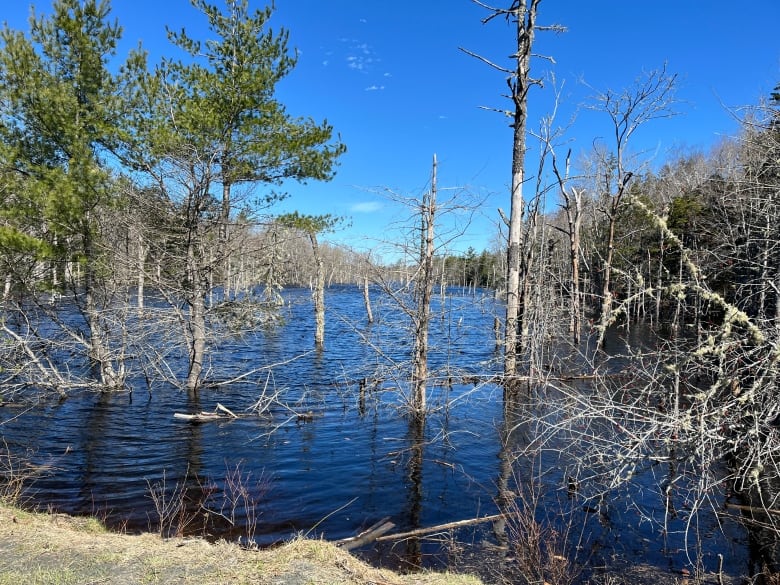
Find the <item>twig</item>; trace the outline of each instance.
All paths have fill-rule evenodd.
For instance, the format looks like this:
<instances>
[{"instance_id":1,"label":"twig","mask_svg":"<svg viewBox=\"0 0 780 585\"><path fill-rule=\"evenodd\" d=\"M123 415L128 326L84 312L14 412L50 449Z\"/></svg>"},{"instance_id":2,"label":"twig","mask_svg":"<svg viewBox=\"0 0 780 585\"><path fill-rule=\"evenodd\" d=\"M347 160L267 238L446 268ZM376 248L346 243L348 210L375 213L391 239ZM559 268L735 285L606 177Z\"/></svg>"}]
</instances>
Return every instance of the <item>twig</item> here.
<instances>
[{"instance_id":1,"label":"twig","mask_svg":"<svg viewBox=\"0 0 780 585\"><path fill-rule=\"evenodd\" d=\"M346 508L356 501L359 497L356 497L351 500L345 504L329 513L312 526L304 535L306 537L329 517Z\"/></svg>"}]
</instances>

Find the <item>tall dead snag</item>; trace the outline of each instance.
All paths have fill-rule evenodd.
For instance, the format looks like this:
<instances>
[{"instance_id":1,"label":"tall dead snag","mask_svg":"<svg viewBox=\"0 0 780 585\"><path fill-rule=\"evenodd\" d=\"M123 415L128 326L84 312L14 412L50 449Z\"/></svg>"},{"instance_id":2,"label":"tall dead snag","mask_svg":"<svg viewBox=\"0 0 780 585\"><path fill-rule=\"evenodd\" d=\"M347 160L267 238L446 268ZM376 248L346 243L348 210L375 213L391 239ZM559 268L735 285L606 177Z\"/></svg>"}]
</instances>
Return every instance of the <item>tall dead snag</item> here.
<instances>
[{"instance_id":1,"label":"tall dead snag","mask_svg":"<svg viewBox=\"0 0 780 585\"><path fill-rule=\"evenodd\" d=\"M432 168L431 189L423 195L420 207L420 246L418 276L415 281L416 313L415 324L414 349L412 363L412 376L413 406L416 417L420 418L424 416L426 405L426 385L428 374L427 369L428 335L431 310L431 301L433 290L434 268L434 232L436 211L437 171L437 160L434 154Z\"/></svg>"},{"instance_id":2,"label":"tall dead snag","mask_svg":"<svg viewBox=\"0 0 780 585\"><path fill-rule=\"evenodd\" d=\"M529 88L534 85L541 85L541 80L532 78L530 74L533 41L536 30L564 30L560 27L540 27L535 24L540 0L514 0L508 8L495 8L475 0L476 4L489 10L490 14L481 21L485 24L498 16L516 22L516 52L512 57L515 61L513 69L500 66L482 56L463 49L468 54L473 56L508 76L507 81L514 110L489 108L512 118L513 140L511 195L507 256L508 260L506 301L504 373L507 378L515 377L518 367L518 355L524 349L525 341L518 332L528 330L522 324L526 317L524 307L530 293L530 275L527 270L523 270L521 260L524 256L521 249L523 234L525 203L523 194L528 108L527 102Z\"/></svg>"},{"instance_id":3,"label":"tall dead snag","mask_svg":"<svg viewBox=\"0 0 780 585\"><path fill-rule=\"evenodd\" d=\"M391 369L401 368L397 375L404 380L403 388L409 388L409 395L404 397L405 405L415 419L424 420L427 408L426 383L436 374L431 371L428 359L430 348L429 327L431 320L434 282L439 276L434 266L435 259L447 256L449 247L465 233L475 211L483 201L476 200L468 191L457 188L439 187L437 181L437 161L434 154L432 168L431 183L421 195L403 196L388 189L386 195L394 204L408 208L410 216L398 224L403 236L385 241L388 253L402 254L401 259L395 263L392 270L376 270L375 284L392 305L397 308L403 317L401 334L412 339L409 361L399 362L390 358L389 363ZM447 334L439 338L439 343L448 344L452 341ZM380 360L388 361L388 357L379 350ZM448 303L442 303L442 313L448 311ZM388 372L384 370L377 376L386 377ZM376 248L378 255L385 252L380 248ZM449 366L443 363L443 370Z\"/></svg>"},{"instance_id":4,"label":"tall dead snag","mask_svg":"<svg viewBox=\"0 0 780 585\"><path fill-rule=\"evenodd\" d=\"M325 281L324 262L321 254L317 235L321 233L331 231L341 222L342 218L334 217L329 214L314 216L301 215L296 212L280 216L277 221L285 227L303 232L308 237L311 244L316 271L316 276L313 294L313 298L315 313L315 346L321 349L324 345L325 312L324 293Z\"/></svg>"},{"instance_id":5,"label":"tall dead snag","mask_svg":"<svg viewBox=\"0 0 780 585\"><path fill-rule=\"evenodd\" d=\"M569 292L570 311L569 320L569 333L575 347L579 346L581 336L582 318L580 275L580 256L583 196L583 190L568 185L569 175L569 163L571 151L567 152L565 171L562 173L558 166L554 150L552 156L553 171L559 186L559 190L563 201L561 205L566 217L567 226L564 232L567 237L569 246L569 266L571 273Z\"/></svg>"}]
</instances>

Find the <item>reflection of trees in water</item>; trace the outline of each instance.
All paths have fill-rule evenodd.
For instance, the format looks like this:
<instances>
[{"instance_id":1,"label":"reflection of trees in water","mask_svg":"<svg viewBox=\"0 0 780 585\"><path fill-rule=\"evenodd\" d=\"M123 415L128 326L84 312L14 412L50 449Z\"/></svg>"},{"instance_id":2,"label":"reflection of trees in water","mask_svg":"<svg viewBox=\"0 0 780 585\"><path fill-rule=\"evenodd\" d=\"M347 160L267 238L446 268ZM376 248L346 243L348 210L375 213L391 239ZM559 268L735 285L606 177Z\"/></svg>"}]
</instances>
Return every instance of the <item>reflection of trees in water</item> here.
<instances>
[{"instance_id":1,"label":"reflection of trees in water","mask_svg":"<svg viewBox=\"0 0 780 585\"><path fill-rule=\"evenodd\" d=\"M425 418L417 416L411 416L409 422L410 456L407 466L408 473L407 478L408 491L407 500L407 519L408 529L412 530L420 527L424 491L423 486L423 465ZM421 541L420 537L410 537L405 540L405 552L402 562L408 570L417 570L423 566L423 559Z\"/></svg>"},{"instance_id":2,"label":"reflection of trees in water","mask_svg":"<svg viewBox=\"0 0 780 585\"><path fill-rule=\"evenodd\" d=\"M501 572L529 574L522 565L541 567L540 579L562 583L580 567L606 566L615 568L641 558L650 564L694 571L717 571L721 554L727 570L739 571L746 559L744 549L732 544L746 538L733 512L728 514L728 467L722 462L702 461L694 447L658 422L657 403L666 391L665 408L672 409L675 387L658 383L666 378L657 373L653 383L638 384L636 375L602 379L555 381L506 396L504 417L501 422L495 502L507 519L494 523L495 537L504 549ZM752 550L762 558L753 561L753 572L774 571L777 552L775 519L764 515L756 524L762 523L763 531L753 530L749 537ZM765 486L764 494L778 493L777 486ZM567 572L551 580L550 570Z\"/></svg>"},{"instance_id":3,"label":"reflection of trees in water","mask_svg":"<svg viewBox=\"0 0 780 585\"><path fill-rule=\"evenodd\" d=\"M570 558L574 550L570 538L573 517L569 503L559 501L561 490L555 475L551 473L552 464L546 447L540 447L535 423L541 407L535 397L539 389L526 386L517 392L505 393L504 416L499 429L500 449L498 454L499 468L495 501L503 517L494 522L493 531L502 552L498 569L501 580L511 579L516 583L549 582L562 584L574 582L579 574ZM568 498L572 497L572 490L577 488L569 485Z\"/></svg>"}]
</instances>

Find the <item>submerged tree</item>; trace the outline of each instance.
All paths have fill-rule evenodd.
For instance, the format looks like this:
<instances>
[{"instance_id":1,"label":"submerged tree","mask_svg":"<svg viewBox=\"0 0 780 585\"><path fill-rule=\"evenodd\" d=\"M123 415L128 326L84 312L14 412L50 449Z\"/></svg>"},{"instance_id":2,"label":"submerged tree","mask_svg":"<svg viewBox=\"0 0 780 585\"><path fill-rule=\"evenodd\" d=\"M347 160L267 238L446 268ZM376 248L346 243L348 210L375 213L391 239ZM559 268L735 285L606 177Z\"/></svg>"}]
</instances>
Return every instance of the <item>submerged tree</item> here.
<instances>
[{"instance_id":1,"label":"submerged tree","mask_svg":"<svg viewBox=\"0 0 780 585\"><path fill-rule=\"evenodd\" d=\"M0 180L3 184L4 246L23 262L5 266L6 289L16 288L30 300L36 298L41 284L53 291L66 290L84 319L84 330L49 315L69 339L86 348L103 388L116 388L124 385L124 367L120 353L113 352L109 332L116 327L105 310L111 302L109 260L102 245L103 233L109 226L100 225L101 211L115 202L116 180L108 162L123 133L120 78L109 71L108 62L115 54L122 30L116 21L110 22L108 1L57 0L49 17L31 17L29 38L21 32L4 28L1 34L3 45L0 57L0 134L2 138ZM52 267L42 275L38 269L43 261ZM136 63L139 55L132 54L128 63ZM22 320L34 328L33 322L28 318Z\"/></svg>"},{"instance_id":2,"label":"submerged tree","mask_svg":"<svg viewBox=\"0 0 780 585\"><path fill-rule=\"evenodd\" d=\"M206 343L206 300L213 285L213 275L219 273L225 286L223 298L227 295L230 256L240 253L228 249L229 230L236 206L231 189L240 182L254 187L280 185L284 180L331 179L338 158L346 148L338 141L332 142L332 128L327 124L290 116L274 96L275 85L291 71L296 61L287 48L287 33L266 31L272 8L249 12L247 0L229 0L226 14L202 0L193 0L193 5L208 17L210 31L217 37L201 44L183 31L169 33L170 40L193 58L185 63L166 59L143 83L140 98L147 106L135 112L134 139L130 153L134 165L159 191L175 221L170 224L181 260L178 277L164 284L170 293L185 300L188 310L184 325L190 354L186 386L196 390L201 383ZM243 206L246 215L279 198L271 189ZM221 195L214 194L221 187Z\"/></svg>"},{"instance_id":3,"label":"submerged tree","mask_svg":"<svg viewBox=\"0 0 780 585\"><path fill-rule=\"evenodd\" d=\"M296 212L279 216L277 222L284 227L302 232L307 236L310 242L315 266L315 282L313 288L313 296L315 315L315 346L320 349L324 346L325 312L324 292L325 284L324 262L320 250L318 235L333 230L343 220L329 214L314 216L302 215Z\"/></svg>"},{"instance_id":4,"label":"submerged tree","mask_svg":"<svg viewBox=\"0 0 780 585\"><path fill-rule=\"evenodd\" d=\"M513 137L510 215L508 219L506 309L504 345L504 374L509 378L517 374L519 357L525 347L528 328L525 309L531 295L531 267L526 265L525 260L530 257L526 250L522 250L524 226L527 212L523 190L525 181L526 137L528 125L528 92L533 85L541 85L541 80L531 76L531 63L535 34L539 30L564 30L559 26L539 26L536 22L540 0L514 0L508 8L494 8L475 0L477 4L489 10L491 14L483 19L484 24L500 16L515 23L516 39L516 50L512 57L515 61L512 69L494 63L483 57L469 51L464 51L506 75L513 107L512 111L501 109L494 110L512 118Z\"/></svg>"},{"instance_id":5,"label":"submerged tree","mask_svg":"<svg viewBox=\"0 0 780 585\"><path fill-rule=\"evenodd\" d=\"M437 162L435 154L432 163L431 187L423 196L420 207L420 244L417 277L415 281L415 301L416 309L414 317L414 346L412 360L412 395L415 415L419 418L423 418L426 408L426 386L428 378L428 343L434 275L435 227L437 208Z\"/></svg>"}]
</instances>

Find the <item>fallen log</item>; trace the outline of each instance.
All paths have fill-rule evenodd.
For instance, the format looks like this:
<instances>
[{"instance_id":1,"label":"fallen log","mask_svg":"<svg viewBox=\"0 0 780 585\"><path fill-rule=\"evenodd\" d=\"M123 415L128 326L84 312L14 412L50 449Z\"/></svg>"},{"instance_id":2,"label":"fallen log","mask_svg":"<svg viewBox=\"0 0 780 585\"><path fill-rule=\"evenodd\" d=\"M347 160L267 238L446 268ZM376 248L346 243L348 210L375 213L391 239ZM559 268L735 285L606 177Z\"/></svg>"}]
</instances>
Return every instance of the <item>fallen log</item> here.
<instances>
[{"instance_id":1,"label":"fallen log","mask_svg":"<svg viewBox=\"0 0 780 585\"><path fill-rule=\"evenodd\" d=\"M207 422L219 420L230 420L227 416L215 413L202 412L196 414L174 413L174 418L194 422Z\"/></svg>"},{"instance_id":2,"label":"fallen log","mask_svg":"<svg viewBox=\"0 0 780 585\"><path fill-rule=\"evenodd\" d=\"M415 529L410 531L380 536L374 539L378 542L396 540L429 534L440 531L463 527L488 522L493 522L506 517L504 514L496 514L490 516L451 522L434 526Z\"/></svg>"},{"instance_id":3,"label":"fallen log","mask_svg":"<svg viewBox=\"0 0 780 585\"><path fill-rule=\"evenodd\" d=\"M239 417L229 409L220 403L217 403L214 412L207 412L203 411L195 414L174 413L174 418L194 422L208 422L212 421L236 419Z\"/></svg>"},{"instance_id":4,"label":"fallen log","mask_svg":"<svg viewBox=\"0 0 780 585\"><path fill-rule=\"evenodd\" d=\"M370 543L374 541L380 536L393 529L396 525L389 521L389 517L385 517L372 525L362 532L355 536L335 541L334 544L348 551Z\"/></svg>"}]
</instances>

